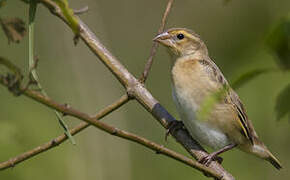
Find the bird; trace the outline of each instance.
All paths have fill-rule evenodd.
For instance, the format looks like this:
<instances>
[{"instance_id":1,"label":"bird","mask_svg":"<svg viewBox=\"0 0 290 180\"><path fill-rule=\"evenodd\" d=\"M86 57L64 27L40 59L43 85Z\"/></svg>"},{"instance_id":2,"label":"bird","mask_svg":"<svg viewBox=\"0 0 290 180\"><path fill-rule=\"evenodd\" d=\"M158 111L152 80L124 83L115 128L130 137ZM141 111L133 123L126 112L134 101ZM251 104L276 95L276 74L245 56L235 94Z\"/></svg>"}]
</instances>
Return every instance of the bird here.
<instances>
[{"instance_id":1,"label":"bird","mask_svg":"<svg viewBox=\"0 0 290 180\"><path fill-rule=\"evenodd\" d=\"M259 138L254 128L252 123L248 117L244 106L236 92L231 87L219 68L211 59L206 45L198 34L191 30L184 28L171 28L155 36L153 40L169 48L173 55L171 69L172 92L173 98L182 122L192 137L200 143L213 149L215 151L206 156L198 161L207 166L214 160L219 160L218 155L236 147L245 152L252 154L269 162L277 169L281 169L282 166L278 159L273 155ZM202 111L203 105L215 92L224 92L220 99L215 103L206 116L198 116ZM226 89L223 91L220 89Z\"/></svg>"}]
</instances>

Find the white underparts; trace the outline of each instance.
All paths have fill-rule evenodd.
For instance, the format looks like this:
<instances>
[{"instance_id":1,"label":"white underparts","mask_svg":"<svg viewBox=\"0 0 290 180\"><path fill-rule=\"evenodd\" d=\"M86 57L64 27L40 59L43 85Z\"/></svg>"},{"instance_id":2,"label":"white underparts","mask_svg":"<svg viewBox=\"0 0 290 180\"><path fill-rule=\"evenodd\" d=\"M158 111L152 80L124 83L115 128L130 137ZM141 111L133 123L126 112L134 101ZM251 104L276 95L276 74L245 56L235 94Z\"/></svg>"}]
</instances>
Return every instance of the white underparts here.
<instances>
[{"instance_id":1,"label":"white underparts","mask_svg":"<svg viewBox=\"0 0 290 180\"><path fill-rule=\"evenodd\" d=\"M196 119L196 111L198 107L193 98L189 101L189 98L186 97L186 95L182 96L181 94L176 94L174 87L173 90L173 98L174 100L182 120L185 125L185 126L192 136L195 139L201 143L201 144L206 145L216 150L220 149L231 143L231 142L225 134L217 129L214 128L209 124L205 121L200 121Z\"/></svg>"}]
</instances>

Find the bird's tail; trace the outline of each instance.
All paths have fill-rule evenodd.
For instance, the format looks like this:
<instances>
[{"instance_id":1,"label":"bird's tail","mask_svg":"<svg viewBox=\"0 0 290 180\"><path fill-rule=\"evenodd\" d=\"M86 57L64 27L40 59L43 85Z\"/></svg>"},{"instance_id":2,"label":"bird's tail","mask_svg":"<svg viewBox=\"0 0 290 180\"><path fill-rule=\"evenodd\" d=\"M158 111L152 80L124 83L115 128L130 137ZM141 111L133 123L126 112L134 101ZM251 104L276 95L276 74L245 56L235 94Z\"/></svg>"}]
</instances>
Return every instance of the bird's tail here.
<instances>
[{"instance_id":1,"label":"bird's tail","mask_svg":"<svg viewBox=\"0 0 290 180\"><path fill-rule=\"evenodd\" d=\"M264 159L270 162L276 169L280 170L282 167L282 166L278 159L267 149L267 151L268 157Z\"/></svg>"},{"instance_id":2,"label":"bird's tail","mask_svg":"<svg viewBox=\"0 0 290 180\"><path fill-rule=\"evenodd\" d=\"M280 170L282 167L281 163L279 161L268 149L258 138L255 138L254 141L254 143L250 149L251 149L250 152L261 158L266 160L270 162L276 169Z\"/></svg>"}]
</instances>

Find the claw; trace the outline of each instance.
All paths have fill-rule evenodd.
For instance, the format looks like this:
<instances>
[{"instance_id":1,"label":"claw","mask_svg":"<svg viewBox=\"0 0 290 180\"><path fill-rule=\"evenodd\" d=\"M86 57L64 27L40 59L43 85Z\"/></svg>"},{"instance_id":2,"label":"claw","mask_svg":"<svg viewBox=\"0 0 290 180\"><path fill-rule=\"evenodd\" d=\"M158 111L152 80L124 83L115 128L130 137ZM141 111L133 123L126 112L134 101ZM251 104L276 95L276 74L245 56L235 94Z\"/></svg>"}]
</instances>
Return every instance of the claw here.
<instances>
[{"instance_id":1,"label":"claw","mask_svg":"<svg viewBox=\"0 0 290 180\"><path fill-rule=\"evenodd\" d=\"M167 138L170 134L171 133L175 131L184 127L184 125L182 121L180 121L174 120L176 121L172 121L169 125L167 130L166 131L165 137L165 141L167 141Z\"/></svg>"},{"instance_id":2,"label":"claw","mask_svg":"<svg viewBox=\"0 0 290 180\"><path fill-rule=\"evenodd\" d=\"M219 161L217 162L221 164L223 160L224 159L218 156L214 153L211 153L213 154L208 154L210 155L206 156L199 160L199 163L206 165L204 166L209 166L212 161Z\"/></svg>"},{"instance_id":3,"label":"claw","mask_svg":"<svg viewBox=\"0 0 290 180\"><path fill-rule=\"evenodd\" d=\"M221 164L223 160L220 156L219 158L218 155L231 149L237 146L236 144L230 144L226 146L221 149L206 156L199 160L199 162L207 166L211 163L210 162L214 160L214 161L218 161Z\"/></svg>"},{"instance_id":4,"label":"claw","mask_svg":"<svg viewBox=\"0 0 290 180\"><path fill-rule=\"evenodd\" d=\"M215 159L219 164L222 164L223 160L223 158L218 156L216 156Z\"/></svg>"}]
</instances>

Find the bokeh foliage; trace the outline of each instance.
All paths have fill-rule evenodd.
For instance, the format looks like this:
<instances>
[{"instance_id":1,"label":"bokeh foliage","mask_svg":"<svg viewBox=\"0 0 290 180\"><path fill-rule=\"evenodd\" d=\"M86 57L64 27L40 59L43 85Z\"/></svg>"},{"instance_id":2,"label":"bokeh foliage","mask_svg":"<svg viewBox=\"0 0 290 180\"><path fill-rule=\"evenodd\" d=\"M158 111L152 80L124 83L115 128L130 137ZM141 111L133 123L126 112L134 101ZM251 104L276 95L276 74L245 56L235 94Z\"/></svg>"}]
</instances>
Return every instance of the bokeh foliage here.
<instances>
[{"instance_id":1,"label":"bokeh foliage","mask_svg":"<svg viewBox=\"0 0 290 180\"><path fill-rule=\"evenodd\" d=\"M281 19L273 29L268 38L267 39L267 44L280 68L283 71L289 71L290 69L290 16L288 16L281 18ZM288 115L290 121L290 88L290 80L289 83L286 88L283 89L278 96L277 99L275 108L278 120Z\"/></svg>"},{"instance_id":2,"label":"bokeh foliage","mask_svg":"<svg viewBox=\"0 0 290 180\"><path fill-rule=\"evenodd\" d=\"M270 0L262 1L231 1L224 5L222 1L196 1L188 0L181 2L176 1L169 19L169 27L186 27L194 30L201 35L207 44L212 57L229 80L242 76L246 78L246 83L237 90L245 104L250 118L253 122L261 138L282 162L285 168L281 172L277 172L267 163L239 151L232 151L224 154L224 167L239 179L289 179L289 173L290 161L288 157L289 149L289 123L285 121L275 121L275 111L277 97L283 101L283 108L276 108L287 112L286 95L279 98L285 88L289 83L289 73L261 73L260 69L276 68L273 57L269 52L263 48L272 31L289 12L290 1L275 1ZM76 137L77 146L66 143L58 148L18 165L14 168L0 173L0 179L22 180L34 178L47 179L132 179L208 179L190 168L186 167L175 161L156 155L150 151L90 128ZM73 34L59 20L54 17L44 8L40 6L36 19L35 42L35 49L36 55L41 56L38 71L44 87L53 98L60 102L68 103L86 112L92 113L110 103L124 93L122 88L114 78L87 48L80 42L76 48L72 43ZM78 1L69 1L71 7L78 8L88 4L90 11L86 14L82 15L82 19L95 31L97 35L115 55L119 57L129 70L138 75L142 71L152 43L151 40L157 31L166 1L139 1L127 0L121 1L89 0L85 3ZM5 160L51 139L62 132L52 111L23 97L14 98L6 89L0 86L0 146L1 150L0 159ZM164 142L164 130L140 107L136 103L132 102L103 120L120 127L142 135L173 149L185 153L181 147L170 139L169 143ZM146 87L178 118L176 111L171 99L170 82L170 64L169 57L164 48L160 48ZM7 46L7 40L2 30L0 34L0 55L12 60L26 72L28 68L28 40L27 36L17 45L11 44ZM20 1L6 1L6 5L0 9L1 18L21 17L28 20L28 6ZM70 118L65 120L71 127L79 121Z\"/></svg>"}]
</instances>

